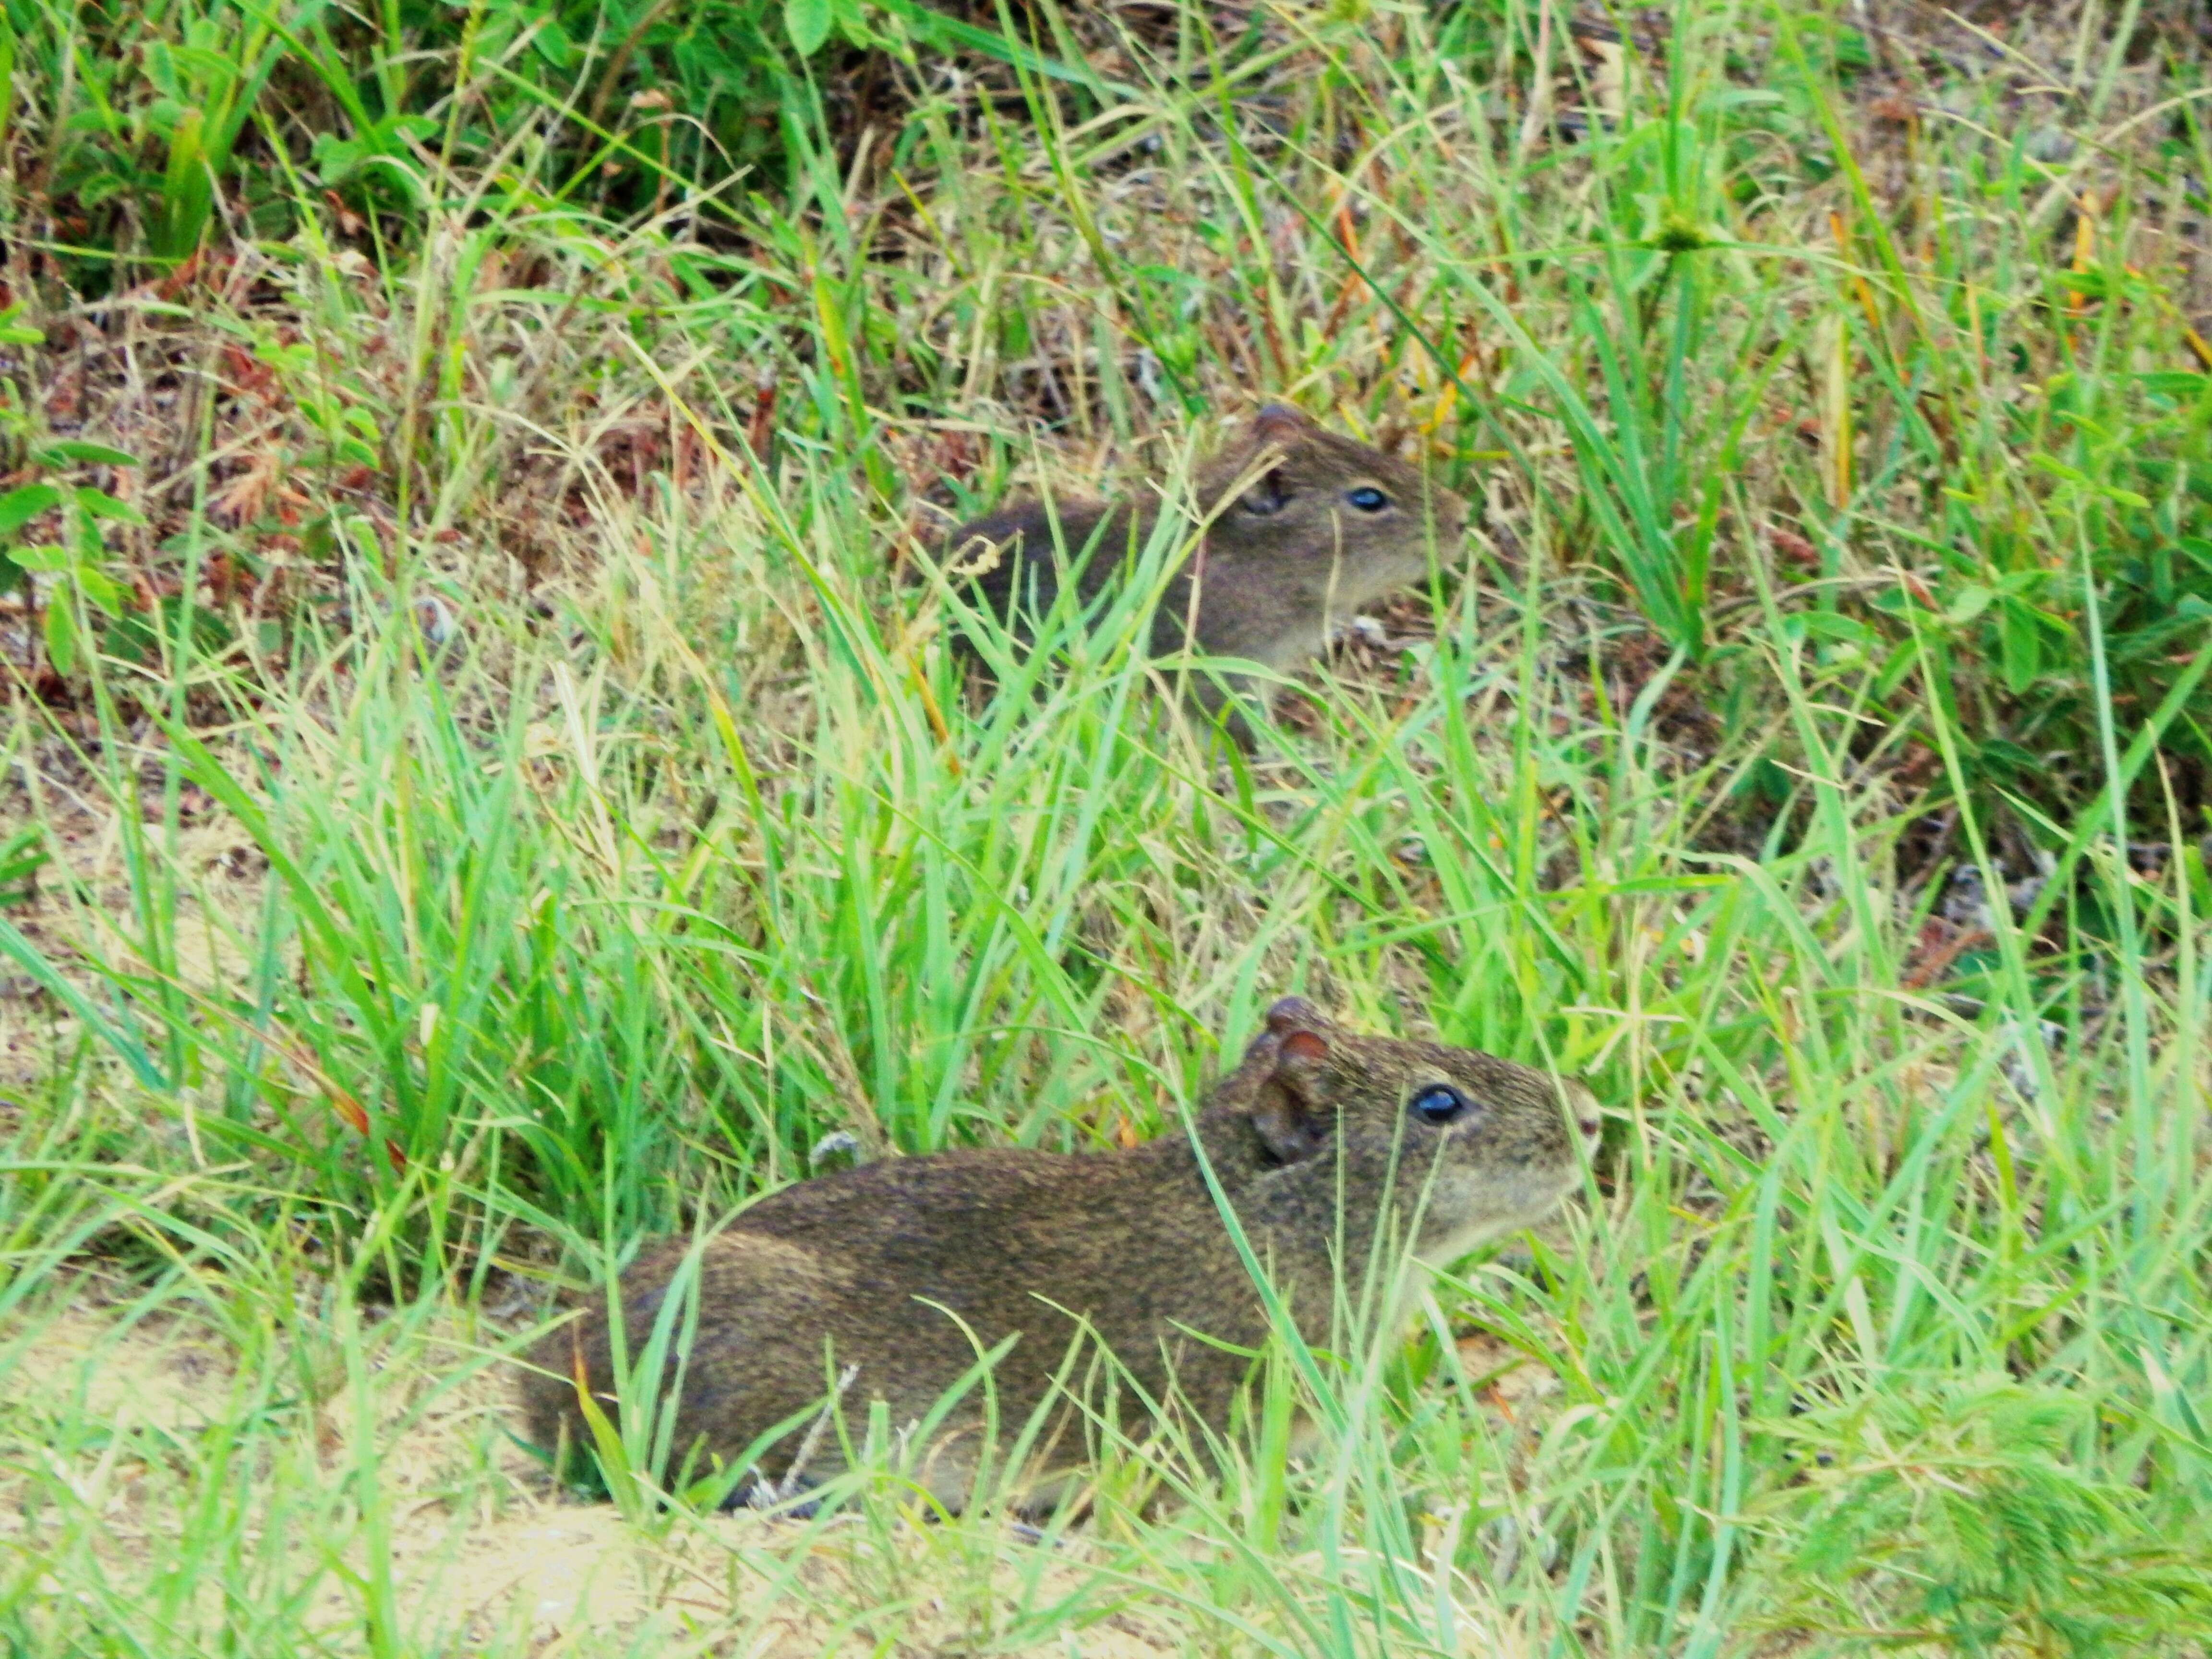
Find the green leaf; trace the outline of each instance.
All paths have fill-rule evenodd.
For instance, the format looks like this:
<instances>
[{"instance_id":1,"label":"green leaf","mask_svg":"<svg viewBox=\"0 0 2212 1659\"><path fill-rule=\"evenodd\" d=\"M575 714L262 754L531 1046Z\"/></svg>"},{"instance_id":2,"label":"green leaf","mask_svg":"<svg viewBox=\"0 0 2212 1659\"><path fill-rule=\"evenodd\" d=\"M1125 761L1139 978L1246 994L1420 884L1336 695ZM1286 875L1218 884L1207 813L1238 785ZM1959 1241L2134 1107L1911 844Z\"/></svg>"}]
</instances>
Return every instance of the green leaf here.
<instances>
[{"instance_id":1,"label":"green leaf","mask_svg":"<svg viewBox=\"0 0 2212 1659\"><path fill-rule=\"evenodd\" d=\"M116 448L87 441L70 440L58 441L47 447L37 458L42 465L58 467L72 465L103 465L136 468L143 464L135 457Z\"/></svg>"},{"instance_id":2,"label":"green leaf","mask_svg":"<svg viewBox=\"0 0 2212 1659\"><path fill-rule=\"evenodd\" d=\"M73 568L74 561L67 548L60 544L46 544L10 550L6 556L21 569L42 573L58 573Z\"/></svg>"},{"instance_id":3,"label":"green leaf","mask_svg":"<svg viewBox=\"0 0 2212 1659\"><path fill-rule=\"evenodd\" d=\"M142 55L147 81L160 94L149 113L160 124L158 130L165 133L173 130L178 109L163 106L180 106L181 79L177 71L174 50L167 40L157 37L148 41Z\"/></svg>"},{"instance_id":4,"label":"green leaf","mask_svg":"<svg viewBox=\"0 0 2212 1659\"><path fill-rule=\"evenodd\" d=\"M2008 689L2016 695L2024 694L2039 677L2042 665L2042 649L2037 617L2033 607L2015 599L2006 598L1998 608L2002 673Z\"/></svg>"},{"instance_id":5,"label":"green leaf","mask_svg":"<svg viewBox=\"0 0 2212 1659\"><path fill-rule=\"evenodd\" d=\"M58 674L66 676L73 672L77 659L78 635L71 609L61 596L57 596L56 602L48 604L45 611L44 632L49 662Z\"/></svg>"},{"instance_id":6,"label":"green leaf","mask_svg":"<svg viewBox=\"0 0 2212 1659\"><path fill-rule=\"evenodd\" d=\"M195 106L183 110L171 138L165 173L161 208L149 229L153 252L159 257L182 259L196 252L210 219L214 185L205 147L206 131L204 111Z\"/></svg>"},{"instance_id":7,"label":"green leaf","mask_svg":"<svg viewBox=\"0 0 2212 1659\"><path fill-rule=\"evenodd\" d=\"M1836 613L1808 611L1793 615L1789 620L1802 623L1802 636L1836 641L1869 649L1875 641L1873 634L1865 623L1856 618Z\"/></svg>"},{"instance_id":8,"label":"green leaf","mask_svg":"<svg viewBox=\"0 0 2212 1659\"><path fill-rule=\"evenodd\" d=\"M88 600L111 617L119 619L124 614L123 589L112 578L96 568L81 567L76 573L76 582Z\"/></svg>"},{"instance_id":9,"label":"green leaf","mask_svg":"<svg viewBox=\"0 0 2212 1659\"><path fill-rule=\"evenodd\" d=\"M2198 398L2212 387L2212 377L2203 374L2175 371L2161 372L2138 373L2134 378L2145 389L2156 393L2184 398Z\"/></svg>"},{"instance_id":10,"label":"green leaf","mask_svg":"<svg viewBox=\"0 0 2212 1659\"><path fill-rule=\"evenodd\" d=\"M51 859L45 844L44 830L33 823L0 842L0 904L21 902L29 896L28 889L39 869Z\"/></svg>"},{"instance_id":11,"label":"green leaf","mask_svg":"<svg viewBox=\"0 0 2212 1659\"><path fill-rule=\"evenodd\" d=\"M76 501L80 509L93 518L143 526L148 522L142 512L135 507L97 489L82 486L76 492Z\"/></svg>"},{"instance_id":12,"label":"green leaf","mask_svg":"<svg viewBox=\"0 0 2212 1659\"><path fill-rule=\"evenodd\" d=\"M1877 699L1886 699L1892 696L1919 662L1919 654L1913 642L1908 639L1894 647L1876 674L1874 684L1874 694Z\"/></svg>"},{"instance_id":13,"label":"green leaf","mask_svg":"<svg viewBox=\"0 0 2212 1659\"><path fill-rule=\"evenodd\" d=\"M2087 475L2045 453L2037 453L2027 457L2031 465L2045 474L2086 489L2094 487L2094 483Z\"/></svg>"},{"instance_id":14,"label":"green leaf","mask_svg":"<svg viewBox=\"0 0 2212 1659\"><path fill-rule=\"evenodd\" d=\"M848 43L855 46L865 47L872 43L861 0L829 0L836 33Z\"/></svg>"},{"instance_id":15,"label":"green leaf","mask_svg":"<svg viewBox=\"0 0 2212 1659\"><path fill-rule=\"evenodd\" d=\"M33 484L22 487L0 496L0 534L12 533L33 517L59 504L63 497L59 488L48 484Z\"/></svg>"},{"instance_id":16,"label":"green leaf","mask_svg":"<svg viewBox=\"0 0 2212 1659\"><path fill-rule=\"evenodd\" d=\"M784 23L793 45L802 57L810 57L818 51L828 39L833 20L830 0L785 0Z\"/></svg>"},{"instance_id":17,"label":"green leaf","mask_svg":"<svg viewBox=\"0 0 2212 1659\"><path fill-rule=\"evenodd\" d=\"M2100 496L2122 505L2142 509L2149 507L2147 499L2136 492L2104 483L2046 454L2035 453L2028 457L2031 465L2046 474L2074 486L2083 492Z\"/></svg>"},{"instance_id":18,"label":"green leaf","mask_svg":"<svg viewBox=\"0 0 2212 1659\"><path fill-rule=\"evenodd\" d=\"M96 207L131 191L134 186L133 180L124 173L104 169L90 176L75 192L80 205L87 209Z\"/></svg>"},{"instance_id":19,"label":"green leaf","mask_svg":"<svg viewBox=\"0 0 2212 1659\"><path fill-rule=\"evenodd\" d=\"M1990 588L1977 584L1971 584L1963 588L1945 608L1946 617L1954 626L1962 626L1979 616L1996 596Z\"/></svg>"},{"instance_id":20,"label":"green leaf","mask_svg":"<svg viewBox=\"0 0 2212 1659\"><path fill-rule=\"evenodd\" d=\"M43 954L14 926L0 919L0 956L11 959L58 1002L71 1010L89 1030L106 1042L125 1062L144 1087L162 1092L173 1086L154 1065L143 1045L130 1030L110 1020L70 979L58 972Z\"/></svg>"},{"instance_id":21,"label":"green leaf","mask_svg":"<svg viewBox=\"0 0 2212 1659\"><path fill-rule=\"evenodd\" d=\"M565 70L570 68L576 58L576 49L573 41L558 21L549 15L540 17L531 38L531 44L537 53L556 70Z\"/></svg>"},{"instance_id":22,"label":"green leaf","mask_svg":"<svg viewBox=\"0 0 2212 1659\"><path fill-rule=\"evenodd\" d=\"M2025 747L2007 738L1992 737L1974 746L1973 753L1978 764L2002 778L2010 780L2033 776L2045 769L2044 762Z\"/></svg>"}]
</instances>

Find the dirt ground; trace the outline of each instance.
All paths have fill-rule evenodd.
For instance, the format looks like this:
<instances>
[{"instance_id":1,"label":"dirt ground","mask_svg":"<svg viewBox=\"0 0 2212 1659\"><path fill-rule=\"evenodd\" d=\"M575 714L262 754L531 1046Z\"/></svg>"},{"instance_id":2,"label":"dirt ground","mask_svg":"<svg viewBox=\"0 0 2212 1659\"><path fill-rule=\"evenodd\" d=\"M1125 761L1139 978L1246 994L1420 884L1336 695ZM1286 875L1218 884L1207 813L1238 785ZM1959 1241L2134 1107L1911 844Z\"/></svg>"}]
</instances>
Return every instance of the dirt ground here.
<instances>
[{"instance_id":1,"label":"dirt ground","mask_svg":"<svg viewBox=\"0 0 2212 1659\"><path fill-rule=\"evenodd\" d=\"M379 1402L402 1422L379 1431L395 1604L406 1629L477 1643L520 1638L527 1651L554 1653L584 1638L620 1637L631 1652L706 1633L745 1637L744 1651L763 1655L881 1652L886 1630L866 1614L880 1589L858 1582L897 1563L865 1563L858 1522L811 1526L744 1513L673 1518L656 1535L627 1523L615 1508L556 1493L529 1455L502 1433L509 1385L501 1366L477 1366L462 1384L432 1387L434 1373L386 1381ZM219 1340L185 1322L154 1318L121 1328L111 1310L67 1311L46 1322L15 1352L10 1396L108 1430L108 1455L72 1458L66 1435L51 1455L76 1464L68 1474L80 1499L99 1508L100 1553L118 1577L149 1571L169 1537L167 1473L112 1449L205 1439L206 1428L236 1419L246 1392ZM1079 1540L1061 1547L1069 1561L1036 1571L1007 1552L1035 1549L1008 1537L988 1577L1006 1596L1057 1602L1086 1588ZM1106 1659L1135 1659L1177 1647L1175 1633L1125 1611L1109 1610L1083 1637L1083 1652ZM974 1612L940 1595L879 1613L894 1618L902 1648L956 1637ZM40 1523L21 1473L0 1477L14 1502L0 1502L0 1541L29 1547ZM362 1600L327 1572L310 1628L358 1628ZM343 1395L320 1411L313 1431L325 1466L349 1462ZM934 1543L924 1528L895 1547L927 1557Z\"/></svg>"},{"instance_id":2,"label":"dirt ground","mask_svg":"<svg viewBox=\"0 0 2212 1659\"><path fill-rule=\"evenodd\" d=\"M618 1638L633 1652L678 1639L744 1635L744 1651L764 1656L880 1652L889 1629L907 1652L972 1641L981 1602L1018 1620L1019 1607L1095 1600L1099 1615L1082 1631L1081 1651L1097 1659L1137 1659L1182 1648L1187 1633L1154 1607L1133 1607L1086 1569L1087 1547L1079 1528L1040 1572L1032 1545L1012 1536L994 1540L979 1575L946 1575L939 1528L902 1528L869 1539L859 1517L812 1526L744 1512L672 1519L653 1531L629 1525L614 1506L556 1492L533 1460L506 1433L511 1384L501 1364L475 1364L457 1384L438 1376L434 1338L377 1377L377 1449L395 1603L406 1629L554 1654L584 1638ZM118 1579L149 1575L173 1532L165 1521L178 1497L174 1468L123 1449L208 1443L208 1429L254 1416L253 1392L221 1338L191 1321L158 1315L125 1324L96 1294L33 1327L0 1362L10 1398L76 1426L54 1436L50 1458L100 1520L97 1551ZM1557 1396L1559 1382L1492 1338L1472 1336L1459 1345L1469 1376L1492 1377L1485 1395L1497 1422L1525 1427ZM350 1393L341 1388L313 1417L315 1460L334 1486L352 1458ZM24 1502L30 1482L20 1468L0 1475L0 1540L26 1550L40 1543L39 1505ZM325 1571L310 1628L357 1629L362 1597ZM258 1478L279 1480L297 1466L283 1450L242 1441L238 1460L263 1463ZM932 1592L886 1607L884 1583L908 1574ZM103 1427L104 1454L84 1451L83 1425ZM482 1351L457 1332L449 1346L456 1355ZM1067 1653L1059 1637L1035 1650ZM350 1567L368 1565L357 1537ZM963 1577L967 1594L945 1592Z\"/></svg>"}]
</instances>

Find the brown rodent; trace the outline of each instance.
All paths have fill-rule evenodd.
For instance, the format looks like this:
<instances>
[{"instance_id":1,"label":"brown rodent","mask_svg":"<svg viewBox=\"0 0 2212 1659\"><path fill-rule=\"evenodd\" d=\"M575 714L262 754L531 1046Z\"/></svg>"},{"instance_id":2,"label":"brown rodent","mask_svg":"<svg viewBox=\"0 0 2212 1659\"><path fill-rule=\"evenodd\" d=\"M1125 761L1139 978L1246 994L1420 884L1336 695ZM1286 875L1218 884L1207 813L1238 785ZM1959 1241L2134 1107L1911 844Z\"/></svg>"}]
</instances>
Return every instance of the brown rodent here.
<instances>
[{"instance_id":1,"label":"brown rodent","mask_svg":"<svg viewBox=\"0 0 2212 1659\"><path fill-rule=\"evenodd\" d=\"M881 1161L791 1185L753 1204L702 1246L696 1318L672 1447L735 1459L763 1432L827 1397L832 1369L857 1368L841 1405L855 1437L879 1399L895 1431L915 1423L994 1344L1020 1334L992 1374L1000 1436L1011 1439L1049 1394L1080 1316L1154 1401L1172 1380L1185 1409L1219 1430L1269 1322L1211 1194L1189 1134L1173 1132L1134 1149L1073 1154L1019 1148L971 1149ZM1356 1300L1370 1265L1380 1267L1382 1318L1401 1319L1412 1261L1444 1265L1487 1237L1538 1219L1572 1186L1599 1125L1589 1091L1475 1050L1347 1033L1300 998L1285 998L1194 1119L1195 1139L1304 1338L1328 1342L1341 1285ZM524 1384L529 1425L540 1445L588 1445L573 1381L579 1357L592 1394L616 1417L605 1302L596 1294L585 1317L544 1339ZM984 1428L984 1390L973 1389L921 1451L922 1480L948 1508L968 1498ZM686 1248L679 1240L644 1254L620 1281L626 1349L635 1364ZM1026 1474L1028 1507L1041 1506L1083 1458L1083 1421L1064 1402ZM762 1480L787 1486L805 1434L794 1429L757 1464ZM817 1434L806 1476L839 1468L837 1436Z\"/></svg>"},{"instance_id":2,"label":"brown rodent","mask_svg":"<svg viewBox=\"0 0 2212 1659\"><path fill-rule=\"evenodd\" d=\"M1251 660L1279 674L1291 672L1320 653L1334 624L1430 574L1432 559L1449 565L1467 527L1466 503L1415 469L1367 447L1325 431L1297 410L1271 404L1256 413L1240 441L1201 466L1192 495L1206 526L1203 538L1166 586L1155 610L1149 645L1155 656L1182 652ZM1066 570L1085 603L1117 579L1150 538L1164 504L1158 497L1137 501L1027 503L964 524L945 542L944 556L954 571L969 571L988 608L1014 627L1050 608ZM1209 677L1196 675L1189 684L1209 714L1221 711L1224 699ZM1249 730L1231 708L1231 728L1249 742ZM1237 688L1245 698L1261 690L1244 677Z\"/></svg>"}]
</instances>

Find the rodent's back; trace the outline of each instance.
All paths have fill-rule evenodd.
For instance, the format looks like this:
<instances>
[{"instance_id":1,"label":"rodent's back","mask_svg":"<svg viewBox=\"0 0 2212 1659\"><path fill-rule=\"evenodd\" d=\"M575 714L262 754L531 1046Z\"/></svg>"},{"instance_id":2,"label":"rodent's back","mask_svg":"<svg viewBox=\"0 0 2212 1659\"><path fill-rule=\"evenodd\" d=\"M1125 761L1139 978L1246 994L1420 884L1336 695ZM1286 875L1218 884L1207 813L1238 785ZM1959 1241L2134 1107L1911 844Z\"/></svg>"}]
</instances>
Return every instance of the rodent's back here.
<instances>
[{"instance_id":1,"label":"rodent's back","mask_svg":"<svg viewBox=\"0 0 2212 1659\"><path fill-rule=\"evenodd\" d=\"M1086 602L1115 580L1130 556L1141 549L1158 514L1135 506L1073 498L1064 501L1028 501L964 524L946 538L941 551L949 573L969 584L989 611L1025 635L1029 619L1048 613L1058 596L1063 574L1073 576L1079 596Z\"/></svg>"},{"instance_id":2,"label":"rodent's back","mask_svg":"<svg viewBox=\"0 0 2212 1659\"><path fill-rule=\"evenodd\" d=\"M1022 1336L992 1373L1000 1419L1014 1429L1047 1395L1080 1318L1153 1390L1166 1381L1157 1338L1176 1322L1231 1325L1229 1340L1256 1340L1256 1313L1220 1307L1218 1288L1235 1263L1189 1149L1177 1137L1127 1152L1068 1155L1024 1149L975 1149L879 1162L787 1187L751 1206L702 1249L696 1335L688 1361L676 1445L700 1436L726 1456L826 1393L830 1366L858 1365L860 1397L886 1400L895 1425L921 1417L982 1352L1013 1332ZM538 1444L582 1443L571 1376L577 1348L595 1391L611 1392L612 1365L605 1317L594 1311L544 1342L525 1388L531 1427ZM673 1242L641 1258L623 1279L623 1325L634 1364L688 1245ZM1234 1386L1234 1376L1201 1359L1177 1376L1210 1395Z\"/></svg>"}]
</instances>

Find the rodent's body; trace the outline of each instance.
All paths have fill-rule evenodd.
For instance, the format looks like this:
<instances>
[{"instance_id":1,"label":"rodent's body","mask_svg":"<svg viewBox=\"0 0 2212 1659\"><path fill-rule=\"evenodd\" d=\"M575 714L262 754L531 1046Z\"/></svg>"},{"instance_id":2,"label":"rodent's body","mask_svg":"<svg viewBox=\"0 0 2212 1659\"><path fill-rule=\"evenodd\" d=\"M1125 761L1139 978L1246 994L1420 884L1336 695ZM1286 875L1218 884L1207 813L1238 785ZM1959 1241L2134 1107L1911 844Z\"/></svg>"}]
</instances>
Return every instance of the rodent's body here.
<instances>
[{"instance_id":1,"label":"rodent's body","mask_svg":"<svg viewBox=\"0 0 2212 1659\"><path fill-rule=\"evenodd\" d=\"M1181 652L1250 660L1279 674L1292 672L1320 653L1334 625L1450 562L1466 529L1466 503L1418 471L1367 447L1324 431L1295 410L1269 404L1255 417L1241 442L1206 463L1196 478L1193 498L1205 526L1202 540L1171 577L1155 610L1149 647L1159 657ZM1067 572L1086 603L1120 578L1151 537L1165 504L1152 501L1028 503L963 525L945 541L945 558L970 570L985 604L1011 626L1050 608ZM1200 696L1209 710L1219 707L1218 695L1201 687Z\"/></svg>"},{"instance_id":2,"label":"rodent's body","mask_svg":"<svg viewBox=\"0 0 2212 1659\"><path fill-rule=\"evenodd\" d=\"M1148 1395L1163 1400L1171 1380L1182 1408L1218 1429L1269 1326L1261 1302L1223 1222L1189 1135L1173 1133L1132 1150L1084 1154L997 1148L884 1161L791 1186L752 1205L702 1249L696 1335L688 1356L673 1444L735 1458L761 1433L824 1399L837 1372L856 1367L843 1406L853 1433L881 1399L896 1429L921 1419L986 1350L1019 1334L990 1374L1001 1435L1011 1439L1048 1395L1082 1317ZM1356 1303L1373 1263L1382 1317L1392 1317L1408 1260L1450 1261L1485 1237L1536 1219L1571 1183L1596 1117L1586 1091L1475 1051L1349 1036L1289 999L1195 1119L1196 1137L1251 1243L1309 1341L1329 1340L1341 1285ZM611 1364L603 1310L548 1337L526 1386L532 1429L540 1443L585 1443L571 1376L580 1354L592 1389L613 1416ZM979 1386L955 1409L924 1455L921 1476L950 1507L965 1501L976 1467L986 1396ZM672 1242L642 1257L623 1279L623 1325L632 1356L641 1349L687 1245ZM1030 1470L1033 1492L1084 1458L1082 1420L1063 1409ZM1406 1105L1443 1091L1468 1104L1463 1122L1436 1128ZM759 1463L763 1478L781 1481L803 1436L795 1431ZM806 1473L817 1477L839 1467L836 1437L822 1437Z\"/></svg>"}]
</instances>

